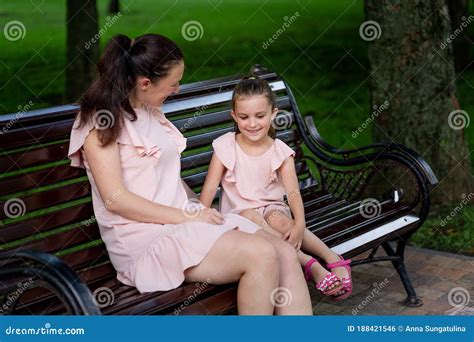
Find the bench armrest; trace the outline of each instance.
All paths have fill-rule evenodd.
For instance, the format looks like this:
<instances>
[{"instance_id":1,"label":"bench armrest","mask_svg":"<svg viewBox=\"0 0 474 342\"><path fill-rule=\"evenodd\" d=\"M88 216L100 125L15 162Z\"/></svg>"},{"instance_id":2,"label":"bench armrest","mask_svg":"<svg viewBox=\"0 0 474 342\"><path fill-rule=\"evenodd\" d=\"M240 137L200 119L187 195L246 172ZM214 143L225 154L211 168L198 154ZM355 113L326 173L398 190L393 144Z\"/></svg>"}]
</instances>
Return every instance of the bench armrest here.
<instances>
[{"instance_id":1,"label":"bench armrest","mask_svg":"<svg viewBox=\"0 0 474 342\"><path fill-rule=\"evenodd\" d=\"M54 255L38 251L30 250L19 250L21 251L7 252L0 253L0 284L5 285L0 287L7 297L9 294L18 290L18 284L27 281L29 285L23 290L26 290L36 287L44 287L48 289L58 296L71 314L78 315L101 315L101 312L94 302L91 292L87 286L68 265ZM15 305L23 291L16 291L20 294L15 296L15 300L9 306L6 311L13 311ZM15 284L11 284L11 279L20 279Z\"/></svg>"},{"instance_id":2,"label":"bench armrest","mask_svg":"<svg viewBox=\"0 0 474 342\"><path fill-rule=\"evenodd\" d=\"M351 155L361 155L362 152L372 151L377 159L377 155L384 151L397 153L412 161L417 168L426 178L430 185L435 186L438 182L437 178L429 164L417 153L411 149L401 144L386 142L381 142L368 145L359 148L347 150L339 149L336 148L327 143L320 135L314 123L313 117L308 115L309 116L305 116L305 123L309 138L316 144L320 146L324 150L329 153L338 155L342 155L344 159L349 160L351 159ZM369 154L365 156L371 158L371 160L376 160Z\"/></svg>"},{"instance_id":3,"label":"bench armrest","mask_svg":"<svg viewBox=\"0 0 474 342\"><path fill-rule=\"evenodd\" d=\"M405 201L409 201L410 207L419 209L419 216L422 222L427 218L430 205L430 193L432 186L436 185L438 181L431 168L424 159L412 150L402 145L388 142L378 143L351 150L337 149L326 142L317 131L312 116L306 116L305 120L297 120L303 140L315 157L314 161L319 169L322 184L326 191L337 197L348 197L359 200L364 196L368 197L364 192L369 186L382 188L381 180L388 182L388 187L384 189L383 196L392 196L395 192L405 194ZM375 178L378 174L379 178Z\"/></svg>"}]
</instances>

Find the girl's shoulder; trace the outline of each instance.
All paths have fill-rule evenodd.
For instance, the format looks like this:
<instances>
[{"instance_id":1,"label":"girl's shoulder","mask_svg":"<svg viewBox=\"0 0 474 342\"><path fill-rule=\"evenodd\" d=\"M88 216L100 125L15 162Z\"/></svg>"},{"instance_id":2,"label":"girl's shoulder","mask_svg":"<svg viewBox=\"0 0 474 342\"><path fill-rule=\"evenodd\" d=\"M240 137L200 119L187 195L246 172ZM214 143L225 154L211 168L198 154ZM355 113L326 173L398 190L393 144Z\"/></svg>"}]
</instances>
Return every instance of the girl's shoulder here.
<instances>
[{"instance_id":1,"label":"girl's shoulder","mask_svg":"<svg viewBox=\"0 0 474 342\"><path fill-rule=\"evenodd\" d=\"M212 144L214 148L215 146L213 145L218 145L225 144L226 146L230 146L235 145L235 132L228 132L219 137L215 139L214 140Z\"/></svg>"},{"instance_id":2,"label":"girl's shoulder","mask_svg":"<svg viewBox=\"0 0 474 342\"><path fill-rule=\"evenodd\" d=\"M234 169L235 163L235 132L228 132L213 141L212 145L215 155L226 168L230 170Z\"/></svg>"},{"instance_id":3,"label":"girl's shoulder","mask_svg":"<svg viewBox=\"0 0 474 342\"><path fill-rule=\"evenodd\" d=\"M275 138L274 143L274 148L276 153L288 156L296 154L295 153L295 152L291 147L281 140L277 138Z\"/></svg>"}]
</instances>

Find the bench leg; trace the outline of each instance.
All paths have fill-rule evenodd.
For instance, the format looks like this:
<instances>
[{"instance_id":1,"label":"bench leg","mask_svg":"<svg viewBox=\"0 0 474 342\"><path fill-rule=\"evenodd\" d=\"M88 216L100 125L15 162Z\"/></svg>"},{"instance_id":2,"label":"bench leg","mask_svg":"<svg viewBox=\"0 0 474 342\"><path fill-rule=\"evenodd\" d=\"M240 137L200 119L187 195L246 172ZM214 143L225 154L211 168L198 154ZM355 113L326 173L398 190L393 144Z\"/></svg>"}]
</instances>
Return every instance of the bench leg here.
<instances>
[{"instance_id":1,"label":"bench leg","mask_svg":"<svg viewBox=\"0 0 474 342\"><path fill-rule=\"evenodd\" d=\"M417 296L405 266L404 259L404 253L406 245L406 241L400 240L397 245L396 253L388 242L382 244L385 251L389 256L396 256L399 258L391 262L398 273L407 294L407 298L401 303L408 307L418 307L423 305L422 300Z\"/></svg>"}]
</instances>

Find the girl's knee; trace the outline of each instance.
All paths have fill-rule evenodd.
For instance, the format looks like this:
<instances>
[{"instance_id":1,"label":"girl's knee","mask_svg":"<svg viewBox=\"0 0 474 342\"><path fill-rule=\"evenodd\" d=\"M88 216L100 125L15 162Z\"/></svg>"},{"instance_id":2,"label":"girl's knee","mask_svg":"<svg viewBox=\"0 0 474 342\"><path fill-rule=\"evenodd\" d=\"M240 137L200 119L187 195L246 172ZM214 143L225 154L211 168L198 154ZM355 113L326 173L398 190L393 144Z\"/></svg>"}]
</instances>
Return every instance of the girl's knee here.
<instances>
[{"instance_id":1,"label":"girl's knee","mask_svg":"<svg viewBox=\"0 0 474 342\"><path fill-rule=\"evenodd\" d=\"M286 233L292 228L293 224L293 220L282 213L278 211L271 211L265 218L269 225L281 233L285 234Z\"/></svg>"}]
</instances>

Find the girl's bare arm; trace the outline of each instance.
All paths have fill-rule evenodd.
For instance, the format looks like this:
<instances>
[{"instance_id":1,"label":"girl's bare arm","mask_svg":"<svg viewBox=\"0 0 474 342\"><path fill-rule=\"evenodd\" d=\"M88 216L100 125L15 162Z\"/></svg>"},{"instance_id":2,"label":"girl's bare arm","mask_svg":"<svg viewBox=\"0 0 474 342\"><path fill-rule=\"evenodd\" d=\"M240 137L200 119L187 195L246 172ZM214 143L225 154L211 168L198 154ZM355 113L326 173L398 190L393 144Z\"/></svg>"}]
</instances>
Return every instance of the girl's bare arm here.
<instances>
[{"instance_id":1,"label":"girl's bare arm","mask_svg":"<svg viewBox=\"0 0 474 342\"><path fill-rule=\"evenodd\" d=\"M211 206L221 180L223 174L225 170L224 166L217 157L215 153L214 153L211 159L211 161L208 169L208 173L205 180L200 196L200 201L208 208Z\"/></svg>"},{"instance_id":2,"label":"girl's bare arm","mask_svg":"<svg viewBox=\"0 0 474 342\"><path fill-rule=\"evenodd\" d=\"M295 221L295 225L302 226L304 227L306 225L305 221L304 206L301 195L299 189L299 185L297 176L296 171L294 159L293 157L290 157L285 160L280 168L281 175L283 184L288 198L288 203L294 217Z\"/></svg>"}]
</instances>

